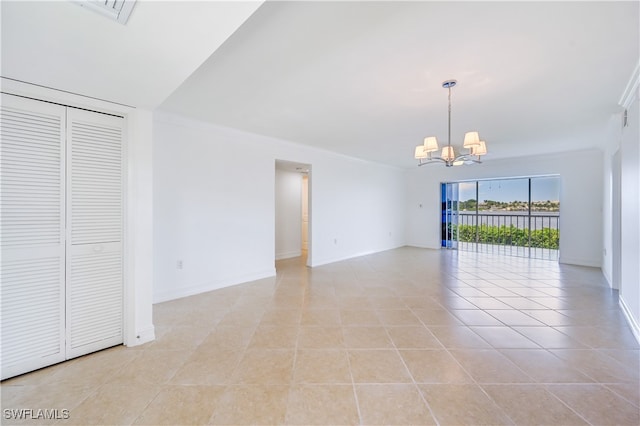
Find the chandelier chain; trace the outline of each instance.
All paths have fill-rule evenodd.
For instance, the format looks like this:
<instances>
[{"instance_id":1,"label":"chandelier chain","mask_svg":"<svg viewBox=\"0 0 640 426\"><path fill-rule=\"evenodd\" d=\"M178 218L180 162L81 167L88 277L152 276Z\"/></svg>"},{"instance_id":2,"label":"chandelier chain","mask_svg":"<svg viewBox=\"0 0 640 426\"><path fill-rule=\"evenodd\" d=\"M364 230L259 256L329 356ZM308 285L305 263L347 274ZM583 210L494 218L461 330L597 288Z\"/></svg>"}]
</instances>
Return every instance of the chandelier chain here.
<instances>
[{"instance_id":1,"label":"chandelier chain","mask_svg":"<svg viewBox=\"0 0 640 426\"><path fill-rule=\"evenodd\" d=\"M451 114L452 110L451 103L451 86L448 86L448 146L451 146Z\"/></svg>"}]
</instances>

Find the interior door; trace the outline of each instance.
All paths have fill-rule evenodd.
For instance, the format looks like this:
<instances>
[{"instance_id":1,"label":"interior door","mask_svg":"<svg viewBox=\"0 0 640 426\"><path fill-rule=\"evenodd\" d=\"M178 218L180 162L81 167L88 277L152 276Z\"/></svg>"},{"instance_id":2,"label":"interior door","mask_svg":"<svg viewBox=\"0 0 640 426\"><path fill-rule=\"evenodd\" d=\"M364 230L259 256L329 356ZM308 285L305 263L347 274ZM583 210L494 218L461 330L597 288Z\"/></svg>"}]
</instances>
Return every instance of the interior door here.
<instances>
[{"instance_id":1,"label":"interior door","mask_svg":"<svg viewBox=\"0 0 640 426\"><path fill-rule=\"evenodd\" d=\"M0 110L0 169L1 187L0 210L0 244L2 251L0 265L1 287L1 320L2 324L1 375L3 379L65 360L65 155L65 107L10 95L2 94L2 106Z\"/></svg>"},{"instance_id":2,"label":"interior door","mask_svg":"<svg viewBox=\"0 0 640 426\"><path fill-rule=\"evenodd\" d=\"M69 108L67 119L67 151L68 173L67 196L67 285L66 309L67 329L67 359L119 344L123 342L123 229L123 148L122 144L123 118Z\"/></svg>"}]
</instances>

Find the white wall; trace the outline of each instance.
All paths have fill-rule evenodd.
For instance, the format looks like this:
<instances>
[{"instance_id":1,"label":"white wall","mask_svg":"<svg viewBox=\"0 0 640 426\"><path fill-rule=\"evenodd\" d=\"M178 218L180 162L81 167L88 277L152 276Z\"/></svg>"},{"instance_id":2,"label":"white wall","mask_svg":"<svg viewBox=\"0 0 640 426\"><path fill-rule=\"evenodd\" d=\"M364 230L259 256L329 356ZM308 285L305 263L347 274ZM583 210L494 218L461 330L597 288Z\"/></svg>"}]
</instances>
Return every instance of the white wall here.
<instances>
[{"instance_id":1,"label":"white wall","mask_svg":"<svg viewBox=\"0 0 640 426\"><path fill-rule=\"evenodd\" d=\"M608 139L603 158L603 242L602 271L610 286L617 289L620 282L614 282L614 261L613 257L614 253L617 249L614 245L614 221L621 216L619 207L613 208L615 193L619 193L619 180L617 183L617 188L614 188L615 183L614 157L620 146L622 124L622 118L621 114L616 114L611 117L608 126L607 137Z\"/></svg>"},{"instance_id":2,"label":"white wall","mask_svg":"<svg viewBox=\"0 0 640 426\"><path fill-rule=\"evenodd\" d=\"M640 203L640 126L639 122L640 112L638 94L636 89L635 100L628 106L629 126L623 129L620 145L621 163L621 267L620 298L621 304L626 312L636 336L640 342Z\"/></svg>"},{"instance_id":3,"label":"white wall","mask_svg":"<svg viewBox=\"0 0 640 426\"><path fill-rule=\"evenodd\" d=\"M128 346L144 343L155 339L155 333L152 321L153 275L153 175L152 148L153 114L149 110L137 109L128 114L127 121L129 138L127 146L127 223L127 249L126 254L129 282L125 304L131 308L125 310L129 318L126 329L127 335L125 342Z\"/></svg>"},{"instance_id":4,"label":"white wall","mask_svg":"<svg viewBox=\"0 0 640 426\"><path fill-rule=\"evenodd\" d=\"M312 164L310 183L311 200L310 207L311 230L310 234L312 259L311 267L398 247L405 245L404 231L405 191L405 171L338 156L332 157L325 153L315 161L304 161Z\"/></svg>"},{"instance_id":5,"label":"white wall","mask_svg":"<svg viewBox=\"0 0 640 426\"><path fill-rule=\"evenodd\" d=\"M314 266L404 245L404 171L284 141L212 125L157 111L154 115L153 143L154 175L154 300L158 302L274 275L275 243L275 159L311 164L311 236L310 265ZM183 269L176 269L178 259L183 261Z\"/></svg>"},{"instance_id":6,"label":"white wall","mask_svg":"<svg viewBox=\"0 0 640 426\"><path fill-rule=\"evenodd\" d=\"M603 234L605 250L603 257L603 272L612 287L618 287L620 305L638 341L640 342L640 166L640 108L639 103L640 63L635 70L620 101L620 106L627 109L628 127L622 127L623 120L622 113L612 116L608 131L607 145L603 162L604 168L603 180L605 181ZM613 178L616 172L615 167L616 153L619 160L617 183ZM619 232L614 225L616 219L619 221ZM614 195L617 191L619 195L618 205Z\"/></svg>"},{"instance_id":7,"label":"white wall","mask_svg":"<svg viewBox=\"0 0 640 426\"><path fill-rule=\"evenodd\" d=\"M302 174L289 171L276 169L275 174L275 255L277 260L300 256L302 244Z\"/></svg>"},{"instance_id":8,"label":"white wall","mask_svg":"<svg viewBox=\"0 0 640 426\"><path fill-rule=\"evenodd\" d=\"M440 182L475 179L521 177L549 174L559 174L561 179L560 200L561 209L560 230L560 262L565 263L600 267L601 262L602 244L602 201L603 197L602 164L603 153L597 150L575 152L505 160L485 161L481 164L447 168L439 164L425 165L407 172L407 244L420 247L433 248L440 248Z\"/></svg>"}]
</instances>

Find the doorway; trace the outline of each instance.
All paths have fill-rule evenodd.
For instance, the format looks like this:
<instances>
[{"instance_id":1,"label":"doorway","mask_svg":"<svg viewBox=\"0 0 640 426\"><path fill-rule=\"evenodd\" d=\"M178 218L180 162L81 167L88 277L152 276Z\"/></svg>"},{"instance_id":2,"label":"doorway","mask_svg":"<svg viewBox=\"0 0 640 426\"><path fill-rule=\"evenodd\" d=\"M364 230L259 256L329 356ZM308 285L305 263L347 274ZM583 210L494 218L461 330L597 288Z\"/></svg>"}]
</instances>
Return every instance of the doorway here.
<instances>
[{"instance_id":1,"label":"doorway","mask_svg":"<svg viewBox=\"0 0 640 426\"><path fill-rule=\"evenodd\" d=\"M308 172L302 175L302 192L301 190L302 197L301 201L302 217L301 231L302 237L301 243L302 245L301 249L302 253L302 256L308 259L309 237L309 178Z\"/></svg>"},{"instance_id":2,"label":"doorway","mask_svg":"<svg viewBox=\"0 0 640 426\"><path fill-rule=\"evenodd\" d=\"M311 165L283 160L276 160L275 165L275 261L290 260L296 259L305 266L311 264L311 207L310 200L311 188L310 181Z\"/></svg>"}]
</instances>

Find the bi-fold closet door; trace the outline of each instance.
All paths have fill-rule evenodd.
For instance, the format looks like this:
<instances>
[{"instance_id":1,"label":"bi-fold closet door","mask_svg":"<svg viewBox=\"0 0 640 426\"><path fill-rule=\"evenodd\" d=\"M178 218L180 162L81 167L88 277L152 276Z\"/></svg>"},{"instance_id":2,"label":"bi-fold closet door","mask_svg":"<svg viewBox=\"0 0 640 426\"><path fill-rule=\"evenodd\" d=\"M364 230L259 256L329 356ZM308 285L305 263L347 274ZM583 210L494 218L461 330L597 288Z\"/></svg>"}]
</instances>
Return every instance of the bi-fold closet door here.
<instances>
[{"instance_id":1,"label":"bi-fold closet door","mask_svg":"<svg viewBox=\"0 0 640 426\"><path fill-rule=\"evenodd\" d=\"M1 374L3 379L121 343L123 336L123 118L4 94L0 115L0 173L1 319L2 323Z\"/></svg>"}]
</instances>

